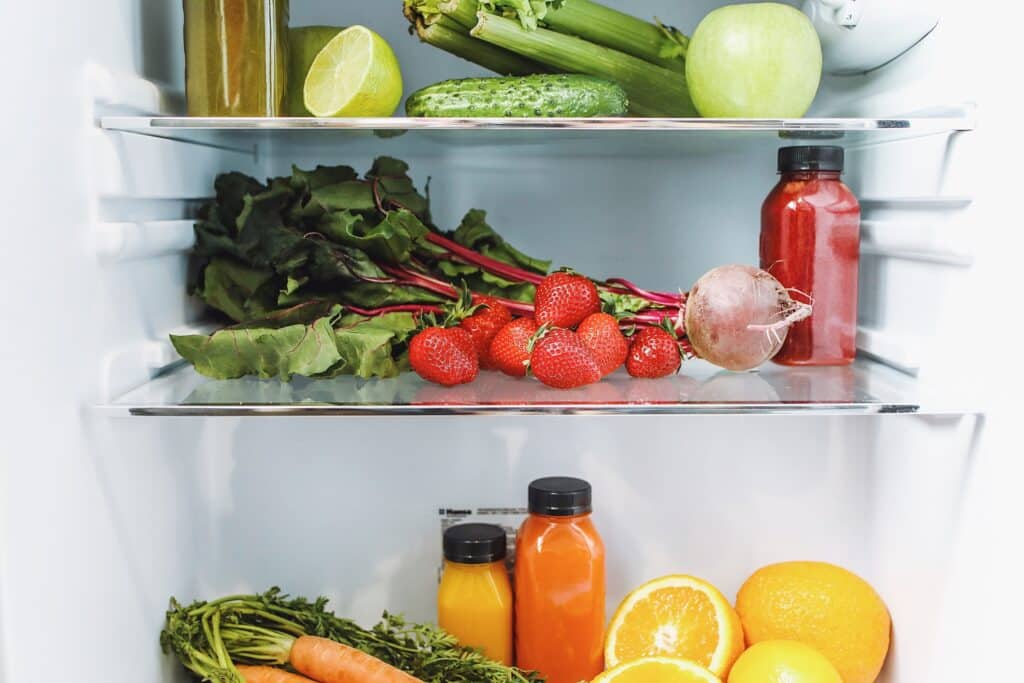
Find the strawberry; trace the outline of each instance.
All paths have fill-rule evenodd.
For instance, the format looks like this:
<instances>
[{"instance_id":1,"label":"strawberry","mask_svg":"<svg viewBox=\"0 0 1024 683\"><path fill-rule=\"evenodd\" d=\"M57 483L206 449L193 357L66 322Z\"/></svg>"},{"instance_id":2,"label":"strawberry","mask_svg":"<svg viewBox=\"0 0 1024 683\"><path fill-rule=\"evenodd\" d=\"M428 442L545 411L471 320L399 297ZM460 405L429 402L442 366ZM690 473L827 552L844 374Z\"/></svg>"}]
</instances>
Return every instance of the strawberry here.
<instances>
[{"instance_id":1,"label":"strawberry","mask_svg":"<svg viewBox=\"0 0 1024 683\"><path fill-rule=\"evenodd\" d=\"M446 328L436 326L426 328L415 336L410 343L409 352L410 363L414 371L425 380L446 386L452 386L472 382L478 376L479 364L473 339L468 332L460 328Z\"/></svg>"},{"instance_id":2,"label":"strawberry","mask_svg":"<svg viewBox=\"0 0 1024 683\"><path fill-rule=\"evenodd\" d=\"M519 318L507 324L497 333L491 343L487 361L496 368L507 375L518 377L526 376L526 365L530 357L529 344L530 340L538 330L538 324L531 318Z\"/></svg>"},{"instance_id":3,"label":"strawberry","mask_svg":"<svg viewBox=\"0 0 1024 683\"><path fill-rule=\"evenodd\" d=\"M603 376L607 376L623 365L629 352L629 342L621 332L616 317L603 313L595 313L584 319L577 329L577 334L582 342L591 352L597 362Z\"/></svg>"},{"instance_id":4,"label":"strawberry","mask_svg":"<svg viewBox=\"0 0 1024 683\"><path fill-rule=\"evenodd\" d=\"M588 316L600 311L601 303L596 285L590 280L582 276L564 272L557 272L544 278L536 288L535 301L535 318L539 324L549 324L556 327L567 328L575 327Z\"/></svg>"},{"instance_id":5,"label":"strawberry","mask_svg":"<svg viewBox=\"0 0 1024 683\"><path fill-rule=\"evenodd\" d=\"M561 389L570 389L598 382L601 378L601 372L596 360L574 331L554 327L534 342L530 358L530 368L535 377L546 385Z\"/></svg>"},{"instance_id":6,"label":"strawberry","mask_svg":"<svg viewBox=\"0 0 1024 683\"><path fill-rule=\"evenodd\" d=\"M468 332L472 338L482 369L495 369L494 365L490 360L489 348L491 343L498 331L512 320L512 315L508 308L495 298L487 296L474 297L474 304L480 306L473 315L463 320L458 326Z\"/></svg>"},{"instance_id":7,"label":"strawberry","mask_svg":"<svg viewBox=\"0 0 1024 683\"><path fill-rule=\"evenodd\" d=\"M633 337L626 363L627 370L631 376L641 378L660 378L676 373L680 367L682 358L678 342L672 334L661 328L652 327L643 329Z\"/></svg>"}]
</instances>

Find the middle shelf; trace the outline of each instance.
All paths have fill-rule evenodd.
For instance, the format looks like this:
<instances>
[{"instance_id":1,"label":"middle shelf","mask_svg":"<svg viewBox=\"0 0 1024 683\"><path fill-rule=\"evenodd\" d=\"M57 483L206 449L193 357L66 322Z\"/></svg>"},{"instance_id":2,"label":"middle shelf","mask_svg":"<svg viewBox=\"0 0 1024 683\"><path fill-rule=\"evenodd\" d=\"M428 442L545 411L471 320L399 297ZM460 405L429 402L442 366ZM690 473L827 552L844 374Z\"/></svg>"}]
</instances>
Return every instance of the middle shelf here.
<instances>
[{"instance_id":1,"label":"middle shelf","mask_svg":"<svg viewBox=\"0 0 1024 683\"><path fill-rule=\"evenodd\" d=\"M703 361L687 361L681 374L659 380L634 380L621 371L597 384L570 391L552 389L530 379L514 379L495 372L485 372L472 384L449 388L428 384L410 372L391 379L362 380L350 376L321 381L296 378L289 382L248 378L217 381L206 379L189 367L180 367L127 394L104 408L116 415L149 416L302 416L501 415L659 415L802 414L881 414L922 412L914 378L872 360L860 359L849 367L791 368L768 364L756 372L736 373L721 370Z\"/></svg>"}]
</instances>

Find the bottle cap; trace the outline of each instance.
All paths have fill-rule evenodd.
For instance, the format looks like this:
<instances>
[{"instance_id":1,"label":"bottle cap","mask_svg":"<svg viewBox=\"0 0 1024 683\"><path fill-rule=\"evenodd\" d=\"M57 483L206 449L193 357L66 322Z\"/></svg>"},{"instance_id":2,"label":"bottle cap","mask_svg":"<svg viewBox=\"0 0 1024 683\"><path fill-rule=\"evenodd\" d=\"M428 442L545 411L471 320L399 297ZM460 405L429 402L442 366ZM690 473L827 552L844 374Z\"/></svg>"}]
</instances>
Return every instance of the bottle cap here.
<instances>
[{"instance_id":1,"label":"bottle cap","mask_svg":"<svg viewBox=\"0 0 1024 683\"><path fill-rule=\"evenodd\" d=\"M452 526L445 531L443 537L443 551L446 560L464 564L486 564L502 560L506 557L507 549L506 533L500 526L474 523Z\"/></svg>"},{"instance_id":2,"label":"bottle cap","mask_svg":"<svg viewBox=\"0 0 1024 683\"><path fill-rule=\"evenodd\" d=\"M581 479L566 477L550 477L536 480L529 485L528 494L529 513L548 516L575 516L592 512L592 489L589 483Z\"/></svg>"},{"instance_id":3,"label":"bottle cap","mask_svg":"<svg viewBox=\"0 0 1024 683\"><path fill-rule=\"evenodd\" d=\"M819 171L840 172L844 170L845 153L843 147L833 146L793 146L778 149L778 170L782 172L805 171Z\"/></svg>"}]
</instances>

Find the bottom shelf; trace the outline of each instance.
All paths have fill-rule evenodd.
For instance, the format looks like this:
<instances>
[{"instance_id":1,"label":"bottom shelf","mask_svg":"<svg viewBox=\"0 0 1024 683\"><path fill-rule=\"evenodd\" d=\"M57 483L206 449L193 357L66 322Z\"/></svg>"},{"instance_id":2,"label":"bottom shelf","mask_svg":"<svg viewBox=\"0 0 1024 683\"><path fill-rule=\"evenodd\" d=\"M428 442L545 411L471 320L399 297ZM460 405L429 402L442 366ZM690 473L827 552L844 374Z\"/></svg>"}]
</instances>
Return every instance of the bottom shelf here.
<instances>
[{"instance_id":1,"label":"bottom shelf","mask_svg":"<svg viewBox=\"0 0 1024 683\"><path fill-rule=\"evenodd\" d=\"M219 381L205 379L189 367L179 367L103 407L119 415L148 416L298 416L391 415L648 414L868 414L921 412L914 378L876 362L860 358L853 366L824 368L786 368L770 364L752 373L725 372L701 360L686 363L680 375L659 380L634 380L621 371L595 385L571 391L552 390L531 379L516 379L488 371L472 384L449 388L428 384L410 372L394 379L372 380L343 377L330 380L294 379L290 382L249 378Z\"/></svg>"}]
</instances>

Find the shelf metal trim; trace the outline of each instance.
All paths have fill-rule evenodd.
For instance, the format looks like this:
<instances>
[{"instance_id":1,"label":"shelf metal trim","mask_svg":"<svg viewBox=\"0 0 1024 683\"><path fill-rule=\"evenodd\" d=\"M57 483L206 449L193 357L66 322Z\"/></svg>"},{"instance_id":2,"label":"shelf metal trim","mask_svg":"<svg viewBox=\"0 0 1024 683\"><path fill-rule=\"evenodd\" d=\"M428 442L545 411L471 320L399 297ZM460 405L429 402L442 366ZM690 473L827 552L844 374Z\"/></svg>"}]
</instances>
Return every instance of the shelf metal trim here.
<instances>
[{"instance_id":1,"label":"shelf metal trim","mask_svg":"<svg viewBox=\"0 0 1024 683\"><path fill-rule=\"evenodd\" d=\"M901 130L923 132L969 131L976 127L971 119L963 117L932 117L877 119L851 118L759 119L661 118L420 118L400 117L378 118L264 118L103 116L100 125L105 130L154 134L155 130L221 130L225 131L326 130L360 131L465 130L515 131L522 130L617 131L734 131L796 133L832 133Z\"/></svg>"},{"instance_id":2,"label":"shelf metal trim","mask_svg":"<svg viewBox=\"0 0 1024 683\"><path fill-rule=\"evenodd\" d=\"M469 406L337 406L331 405L255 406L189 405L150 407L127 407L127 413L132 416L157 417L318 417L328 416L343 417L475 416L499 417L504 416L563 415L622 416L692 415L720 416L729 415L845 415L914 414L920 411L920 406L909 404L882 405L869 403L855 404L751 404L747 405L690 403L667 405L575 405Z\"/></svg>"}]
</instances>

